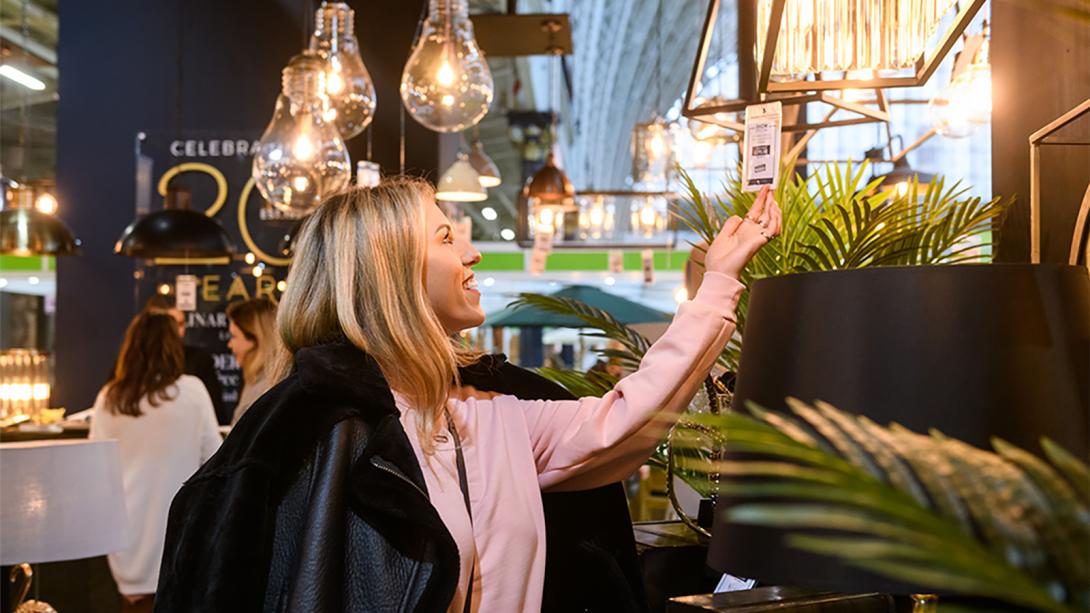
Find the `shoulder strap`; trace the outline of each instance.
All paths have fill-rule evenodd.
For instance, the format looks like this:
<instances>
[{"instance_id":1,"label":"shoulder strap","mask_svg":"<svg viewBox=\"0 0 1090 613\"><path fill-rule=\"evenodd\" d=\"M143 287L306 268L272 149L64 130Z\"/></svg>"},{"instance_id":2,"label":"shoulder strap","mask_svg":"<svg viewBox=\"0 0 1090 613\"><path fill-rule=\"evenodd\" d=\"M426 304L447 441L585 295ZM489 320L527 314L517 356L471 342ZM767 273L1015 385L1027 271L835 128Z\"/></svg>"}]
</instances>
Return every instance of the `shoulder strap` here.
<instances>
[{"instance_id":1,"label":"shoulder strap","mask_svg":"<svg viewBox=\"0 0 1090 613\"><path fill-rule=\"evenodd\" d=\"M460 438L448 411L445 416L448 430L453 440L455 446L456 462L459 484L469 518L472 532L473 520L469 492L468 481L465 461ZM470 613L472 600L474 576L475 558L471 562L469 580L466 597L464 603L464 613Z\"/></svg>"}]
</instances>

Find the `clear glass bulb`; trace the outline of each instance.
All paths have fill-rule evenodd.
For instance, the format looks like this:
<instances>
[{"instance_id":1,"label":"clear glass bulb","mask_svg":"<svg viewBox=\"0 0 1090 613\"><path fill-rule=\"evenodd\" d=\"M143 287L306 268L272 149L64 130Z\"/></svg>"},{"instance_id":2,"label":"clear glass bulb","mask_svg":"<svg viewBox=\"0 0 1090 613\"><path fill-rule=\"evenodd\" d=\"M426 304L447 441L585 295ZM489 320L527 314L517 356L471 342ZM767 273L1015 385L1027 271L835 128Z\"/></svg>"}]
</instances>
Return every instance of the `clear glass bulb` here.
<instances>
[{"instance_id":1,"label":"clear glass bulb","mask_svg":"<svg viewBox=\"0 0 1090 613\"><path fill-rule=\"evenodd\" d=\"M323 2L316 14L316 27L309 44L310 50L315 51L325 62L325 94L329 102L325 119L334 123L341 134L342 139L347 140L361 133L372 121L376 107L376 97L373 82L363 62L354 32L354 11L344 2Z\"/></svg>"},{"instance_id":2,"label":"clear glass bulb","mask_svg":"<svg viewBox=\"0 0 1090 613\"><path fill-rule=\"evenodd\" d=\"M336 128L324 119L327 104L323 93L325 72L324 63L314 52L307 51L291 59L282 74L282 92L277 101L273 117L261 138L253 162L252 173L256 186L263 197L275 207L290 213L306 213L318 205L324 198L345 188L351 177L351 166L347 149Z\"/></svg>"},{"instance_id":3,"label":"clear glass bulb","mask_svg":"<svg viewBox=\"0 0 1090 613\"><path fill-rule=\"evenodd\" d=\"M938 134L947 138L966 138L975 130L975 124L970 120L971 94L956 78L955 81L938 92L928 103L928 110L932 125Z\"/></svg>"},{"instance_id":4,"label":"clear glass bulb","mask_svg":"<svg viewBox=\"0 0 1090 613\"><path fill-rule=\"evenodd\" d=\"M467 0L429 0L429 13L417 42L403 71L400 88L402 101L412 117L427 128L441 132L461 131L478 123L488 111L494 95L493 79L484 56L476 42L472 24L468 17Z\"/></svg>"}]
</instances>

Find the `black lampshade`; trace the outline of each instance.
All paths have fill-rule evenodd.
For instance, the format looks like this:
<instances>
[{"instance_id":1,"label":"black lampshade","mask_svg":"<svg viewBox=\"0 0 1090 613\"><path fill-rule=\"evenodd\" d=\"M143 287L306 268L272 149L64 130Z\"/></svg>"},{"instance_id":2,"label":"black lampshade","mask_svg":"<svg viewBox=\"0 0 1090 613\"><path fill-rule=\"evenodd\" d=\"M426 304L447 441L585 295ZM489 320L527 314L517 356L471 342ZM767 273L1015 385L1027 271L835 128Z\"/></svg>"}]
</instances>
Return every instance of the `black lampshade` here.
<instances>
[{"instance_id":1,"label":"black lampshade","mask_svg":"<svg viewBox=\"0 0 1090 613\"><path fill-rule=\"evenodd\" d=\"M906 158L902 158L894 162L894 167L890 172L885 173L881 188L888 188L899 183L911 181L915 176L917 181L921 185L929 185L935 178L935 174L913 169ZM876 172L872 179L882 175Z\"/></svg>"},{"instance_id":2,"label":"black lampshade","mask_svg":"<svg viewBox=\"0 0 1090 613\"><path fill-rule=\"evenodd\" d=\"M172 189L167 196L167 208L140 217L127 227L115 245L114 252L131 257L150 258L204 258L225 257L234 253L234 247L225 230L213 219L202 213L188 209L188 191Z\"/></svg>"},{"instance_id":3,"label":"black lampshade","mask_svg":"<svg viewBox=\"0 0 1090 613\"><path fill-rule=\"evenodd\" d=\"M735 393L735 408L740 410L748 400L779 411L788 395L805 401L824 400L846 411L865 414L880 425L897 422L920 433L932 428L985 449L993 435L1039 453L1038 439L1045 434L1080 457L1086 457L1090 432L1090 280L1084 267L1053 265L1006 264L881 268L803 274L763 279L753 284ZM847 591L881 591L902 593L906 587L841 565L835 560L787 548L781 530L729 524L717 513L708 565L725 572L757 579L765 584L803 585Z\"/></svg>"},{"instance_id":4,"label":"black lampshade","mask_svg":"<svg viewBox=\"0 0 1090 613\"><path fill-rule=\"evenodd\" d=\"M7 208L0 212L0 254L5 255L29 256L36 255L70 255L76 253L80 243L68 228L60 219L31 208Z\"/></svg>"}]
</instances>

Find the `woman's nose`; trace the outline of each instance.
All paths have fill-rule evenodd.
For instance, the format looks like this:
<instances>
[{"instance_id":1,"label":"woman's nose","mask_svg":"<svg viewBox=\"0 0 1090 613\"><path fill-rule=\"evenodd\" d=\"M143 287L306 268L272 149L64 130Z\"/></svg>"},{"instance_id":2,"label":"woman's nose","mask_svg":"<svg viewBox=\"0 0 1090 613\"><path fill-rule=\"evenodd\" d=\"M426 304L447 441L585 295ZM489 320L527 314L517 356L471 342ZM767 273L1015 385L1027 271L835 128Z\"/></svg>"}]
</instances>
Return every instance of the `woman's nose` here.
<instances>
[{"instance_id":1,"label":"woman's nose","mask_svg":"<svg viewBox=\"0 0 1090 613\"><path fill-rule=\"evenodd\" d=\"M462 250L462 262L464 266L469 267L475 266L477 264L481 261L481 254L469 241L465 241Z\"/></svg>"}]
</instances>

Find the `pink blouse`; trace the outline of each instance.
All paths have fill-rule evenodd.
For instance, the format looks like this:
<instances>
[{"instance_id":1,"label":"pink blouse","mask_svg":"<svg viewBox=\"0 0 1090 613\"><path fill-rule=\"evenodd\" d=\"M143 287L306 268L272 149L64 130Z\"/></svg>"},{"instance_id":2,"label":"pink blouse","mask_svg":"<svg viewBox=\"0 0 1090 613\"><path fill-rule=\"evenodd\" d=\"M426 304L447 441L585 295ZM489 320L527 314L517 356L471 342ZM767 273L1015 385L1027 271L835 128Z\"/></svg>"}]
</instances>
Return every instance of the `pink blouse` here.
<instances>
[{"instance_id":1,"label":"pink blouse","mask_svg":"<svg viewBox=\"0 0 1090 613\"><path fill-rule=\"evenodd\" d=\"M734 310L744 287L726 274L708 273L694 299L681 305L666 333L648 350L637 371L624 378L604 397L568 401L528 401L504 395L490 400L450 400L449 409L463 445L472 511L472 526L459 485L453 440L438 440L433 454L422 453L412 408L402 396L395 394L402 422L422 468L430 499L458 545L461 562L460 581L448 611L462 613L472 567L473 611L538 611L541 605L545 562L545 529L540 490L585 490L624 479L643 464L691 399L734 330Z\"/></svg>"}]
</instances>

